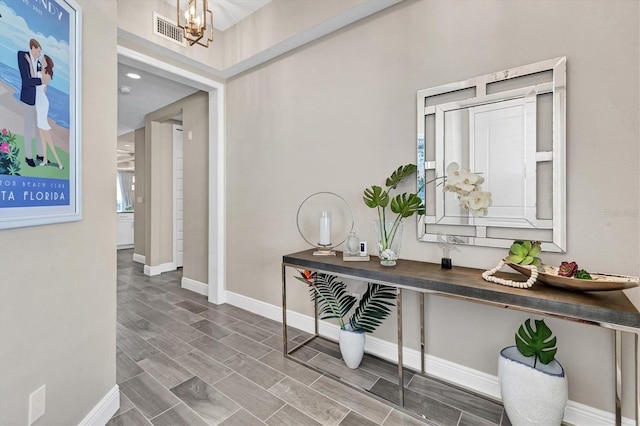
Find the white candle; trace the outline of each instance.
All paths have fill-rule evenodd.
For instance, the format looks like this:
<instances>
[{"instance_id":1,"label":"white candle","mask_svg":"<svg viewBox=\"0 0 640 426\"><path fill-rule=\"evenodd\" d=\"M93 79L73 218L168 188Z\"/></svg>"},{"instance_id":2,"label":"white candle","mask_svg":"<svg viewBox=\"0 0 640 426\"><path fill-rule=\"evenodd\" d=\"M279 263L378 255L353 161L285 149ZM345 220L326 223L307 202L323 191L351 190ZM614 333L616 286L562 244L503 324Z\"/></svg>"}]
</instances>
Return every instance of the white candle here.
<instances>
[{"instance_id":1,"label":"white candle","mask_svg":"<svg viewBox=\"0 0 640 426\"><path fill-rule=\"evenodd\" d=\"M320 218L319 233L319 245L327 246L331 244L331 221L330 212L322 211Z\"/></svg>"}]
</instances>

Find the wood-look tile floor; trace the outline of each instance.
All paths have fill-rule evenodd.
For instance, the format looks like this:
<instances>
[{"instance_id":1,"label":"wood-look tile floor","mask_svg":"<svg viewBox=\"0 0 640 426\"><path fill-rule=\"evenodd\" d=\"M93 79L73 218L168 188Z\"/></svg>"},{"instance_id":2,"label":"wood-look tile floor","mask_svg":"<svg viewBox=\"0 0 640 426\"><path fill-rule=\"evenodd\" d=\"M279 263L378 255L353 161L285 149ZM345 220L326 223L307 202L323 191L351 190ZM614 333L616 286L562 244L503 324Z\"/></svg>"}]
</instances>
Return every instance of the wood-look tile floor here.
<instances>
[{"instance_id":1,"label":"wood-look tile floor","mask_svg":"<svg viewBox=\"0 0 640 426\"><path fill-rule=\"evenodd\" d=\"M121 393L121 407L107 425L157 425L294 426L311 425L344 426L440 424L456 426L509 424L501 405L420 375L406 374L405 406L424 416L424 420L417 419L331 378L282 356L282 328L280 323L230 305L208 304L207 297L180 288L181 270L150 277L143 274L141 265L132 261L133 250L119 250L118 254L117 379ZM397 401L396 371L394 365L367 355L358 370L350 370L342 363L337 345L329 341L317 339L294 353L297 359L390 401ZM308 334L288 327L288 336L294 343L306 339Z\"/></svg>"}]
</instances>

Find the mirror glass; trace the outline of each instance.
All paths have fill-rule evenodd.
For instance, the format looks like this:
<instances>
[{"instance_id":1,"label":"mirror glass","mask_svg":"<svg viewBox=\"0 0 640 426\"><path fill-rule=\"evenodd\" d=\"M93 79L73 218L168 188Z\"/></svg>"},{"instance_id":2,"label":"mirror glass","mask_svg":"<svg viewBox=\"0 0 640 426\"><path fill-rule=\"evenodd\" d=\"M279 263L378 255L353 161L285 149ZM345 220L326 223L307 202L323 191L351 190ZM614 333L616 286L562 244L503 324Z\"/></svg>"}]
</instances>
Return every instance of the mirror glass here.
<instances>
[{"instance_id":1,"label":"mirror glass","mask_svg":"<svg viewBox=\"0 0 640 426\"><path fill-rule=\"evenodd\" d=\"M514 239L542 240L543 250L564 252L566 248L566 225L565 164L566 58L558 58L420 91L417 96L418 118L417 134L419 195L425 201L426 215L418 220L418 238L423 241L436 241L439 234L455 236L465 244L508 248ZM453 162L483 177L482 190L492 192L492 203L486 216L474 216L462 208L455 193L442 191L442 179L433 180L445 176L447 166Z\"/></svg>"}]
</instances>

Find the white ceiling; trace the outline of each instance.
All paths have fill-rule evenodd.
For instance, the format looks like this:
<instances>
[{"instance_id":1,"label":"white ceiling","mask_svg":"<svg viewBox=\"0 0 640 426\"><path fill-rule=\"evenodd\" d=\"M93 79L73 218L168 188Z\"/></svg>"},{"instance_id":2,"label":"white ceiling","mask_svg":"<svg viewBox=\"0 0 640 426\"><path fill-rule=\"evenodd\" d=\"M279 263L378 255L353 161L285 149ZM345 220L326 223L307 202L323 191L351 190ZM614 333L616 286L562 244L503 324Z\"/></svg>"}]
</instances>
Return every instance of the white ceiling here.
<instances>
[{"instance_id":1,"label":"white ceiling","mask_svg":"<svg viewBox=\"0 0 640 426\"><path fill-rule=\"evenodd\" d=\"M144 119L145 115L185 97L198 91L198 89L137 69L119 62L118 67L118 136L122 135L144 126ZM138 80L131 79L125 75L131 71L141 76ZM126 94L122 93L122 86L130 88L130 93Z\"/></svg>"}]
</instances>

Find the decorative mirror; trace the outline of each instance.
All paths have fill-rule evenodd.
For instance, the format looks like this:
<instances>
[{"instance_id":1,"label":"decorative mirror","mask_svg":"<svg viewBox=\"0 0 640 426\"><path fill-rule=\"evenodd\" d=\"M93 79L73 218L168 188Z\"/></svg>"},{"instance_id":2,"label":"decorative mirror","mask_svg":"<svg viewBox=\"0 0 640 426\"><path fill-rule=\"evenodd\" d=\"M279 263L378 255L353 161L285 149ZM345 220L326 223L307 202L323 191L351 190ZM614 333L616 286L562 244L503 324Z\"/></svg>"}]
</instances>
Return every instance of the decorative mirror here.
<instances>
[{"instance_id":1,"label":"decorative mirror","mask_svg":"<svg viewBox=\"0 0 640 426\"><path fill-rule=\"evenodd\" d=\"M566 116L566 58L562 57L419 91L417 93L417 138L419 195L425 203L427 213L418 220L418 240L436 242L438 235L451 235L470 245L497 247L509 247L514 239L540 240L544 251L566 252L566 178L565 174ZM433 178L445 176L446 166L453 162L483 177L482 190L491 192L493 201L486 216L472 216L467 209L461 208L455 194L442 191L441 180L433 182Z\"/></svg>"}]
</instances>

